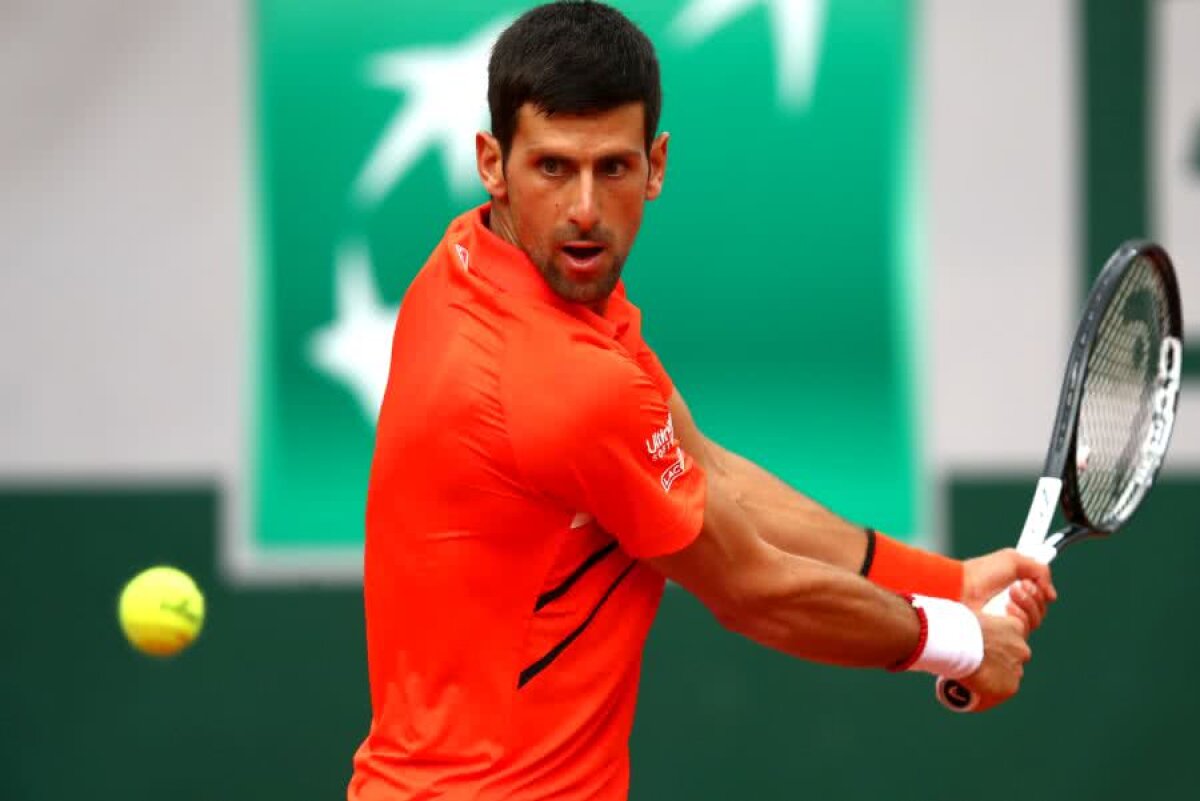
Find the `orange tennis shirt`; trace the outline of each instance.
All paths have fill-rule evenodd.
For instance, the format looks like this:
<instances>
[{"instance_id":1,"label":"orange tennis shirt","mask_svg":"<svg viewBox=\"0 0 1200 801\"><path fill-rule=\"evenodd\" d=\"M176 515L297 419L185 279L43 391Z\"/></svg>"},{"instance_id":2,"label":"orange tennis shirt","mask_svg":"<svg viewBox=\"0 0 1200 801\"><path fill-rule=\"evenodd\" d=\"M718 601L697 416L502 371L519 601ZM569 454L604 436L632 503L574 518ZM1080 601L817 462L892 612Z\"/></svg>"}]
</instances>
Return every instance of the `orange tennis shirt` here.
<instances>
[{"instance_id":1,"label":"orange tennis shirt","mask_svg":"<svg viewBox=\"0 0 1200 801\"><path fill-rule=\"evenodd\" d=\"M370 731L357 753L347 796L353 801L414 801L418 799L625 799L628 786L628 751L643 645L663 592L664 578L638 560L677 551L692 542L702 526L704 474L679 447L667 408L673 385L640 333L640 313L618 285L603 316L555 296L525 254L489 231L486 205L457 218L407 291L397 321L389 381L378 424L367 506L364 586L372 718Z\"/></svg>"}]
</instances>

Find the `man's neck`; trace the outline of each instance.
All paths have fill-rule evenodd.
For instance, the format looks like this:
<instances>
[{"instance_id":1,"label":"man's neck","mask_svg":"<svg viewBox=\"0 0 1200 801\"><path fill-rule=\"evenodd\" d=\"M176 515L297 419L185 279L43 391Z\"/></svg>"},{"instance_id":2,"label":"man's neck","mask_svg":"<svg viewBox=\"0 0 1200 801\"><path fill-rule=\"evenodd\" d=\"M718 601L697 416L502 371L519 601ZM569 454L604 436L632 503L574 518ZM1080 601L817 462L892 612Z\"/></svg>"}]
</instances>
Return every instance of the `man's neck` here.
<instances>
[{"instance_id":1,"label":"man's neck","mask_svg":"<svg viewBox=\"0 0 1200 801\"><path fill-rule=\"evenodd\" d=\"M521 247L516 235L511 216L506 209L493 202L488 215L488 228L501 239L519 248Z\"/></svg>"}]
</instances>

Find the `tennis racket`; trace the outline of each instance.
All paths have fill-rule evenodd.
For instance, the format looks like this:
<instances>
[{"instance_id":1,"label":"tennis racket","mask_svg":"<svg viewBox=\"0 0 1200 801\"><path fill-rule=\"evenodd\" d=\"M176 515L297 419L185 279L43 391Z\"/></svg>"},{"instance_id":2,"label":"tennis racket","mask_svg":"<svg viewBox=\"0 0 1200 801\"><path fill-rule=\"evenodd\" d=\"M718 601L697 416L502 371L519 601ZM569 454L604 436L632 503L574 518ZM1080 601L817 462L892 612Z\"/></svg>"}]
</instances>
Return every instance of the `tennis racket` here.
<instances>
[{"instance_id":1,"label":"tennis racket","mask_svg":"<svg viewBox=\"0 0 1200 801\"><path fill-rule=\"evenodd\" d=\"M1127 241L1111 256L1091 290L1071 348L1045 463L1016 550L1047 564L1068 546L1089 538L1111 535L1127 522L1151 488L1166 453L1174 423L1180 386L1182 347L1181 304L1174 270L1166 250L1151 242ZM939 677L936 687L938 701L952 710L965 712L976 708L978 698L959 681ZM983 613L1005 616L1009 600L1008 588L986 603ZM1057 504L1062 510L1066 526L1048 534Z\"/></svg>"}]
</instances>

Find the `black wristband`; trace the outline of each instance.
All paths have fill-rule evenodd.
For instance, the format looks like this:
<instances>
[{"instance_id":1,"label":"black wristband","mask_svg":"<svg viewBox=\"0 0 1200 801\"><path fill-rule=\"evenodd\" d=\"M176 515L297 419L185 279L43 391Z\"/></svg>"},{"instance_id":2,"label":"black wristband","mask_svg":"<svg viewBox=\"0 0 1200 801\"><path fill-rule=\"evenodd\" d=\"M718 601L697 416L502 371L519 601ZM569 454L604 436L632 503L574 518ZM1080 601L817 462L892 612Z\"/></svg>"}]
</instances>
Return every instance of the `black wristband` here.
<instances>
[{"instance_id":1,"label":"black wristband","mask_svg":"<svg viewBox=\"0 0 1200 801\"><path fill-rule=\"evenodd\" d=\"M862 565L859 572L864 578L868 575L874 559L876 544L876 531L871 528L864 528L867 540L865 553Z\"/></svg>"}]
</instances>

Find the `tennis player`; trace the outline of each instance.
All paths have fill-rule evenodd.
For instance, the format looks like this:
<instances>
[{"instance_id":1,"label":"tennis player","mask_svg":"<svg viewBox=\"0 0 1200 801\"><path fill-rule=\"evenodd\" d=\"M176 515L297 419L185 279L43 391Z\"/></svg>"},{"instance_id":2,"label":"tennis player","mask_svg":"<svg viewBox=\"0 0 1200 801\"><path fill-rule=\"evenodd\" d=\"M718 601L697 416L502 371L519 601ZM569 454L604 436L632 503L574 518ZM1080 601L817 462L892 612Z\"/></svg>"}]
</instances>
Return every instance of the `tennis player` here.
<instances>
[{"instance_id":1,"label":"tennis player","mask_svg":"<svg viewBox=\"0 0 1200 801\"><path fill-rule=\"evenodd\" d=\"M491 201L456 218L406 293L398 316L389 382L378 425L367 510L365 594L372 723L356 756L348 796L353 801L626 798L629 776L628 748L643 646L668 577L696 595L726 628L795 657L851 667L922 671L960 678L990 706L1016 693L1030 651L1026 639L1055 595L1048 570L1008 549L964 563L922 551L844 521L750 462L704 437L640 330L640 315L619 279L649 201L660 195L667 164L668 134L657 132L661 95L657 56L645 35L616 10L595 2L563 2L529 10L499 37L490 60L488 94L493 132L476 135L478 170ZM1015 580L1011 617L980 616L972 609Z\"/></svg>"}]
</instances>

